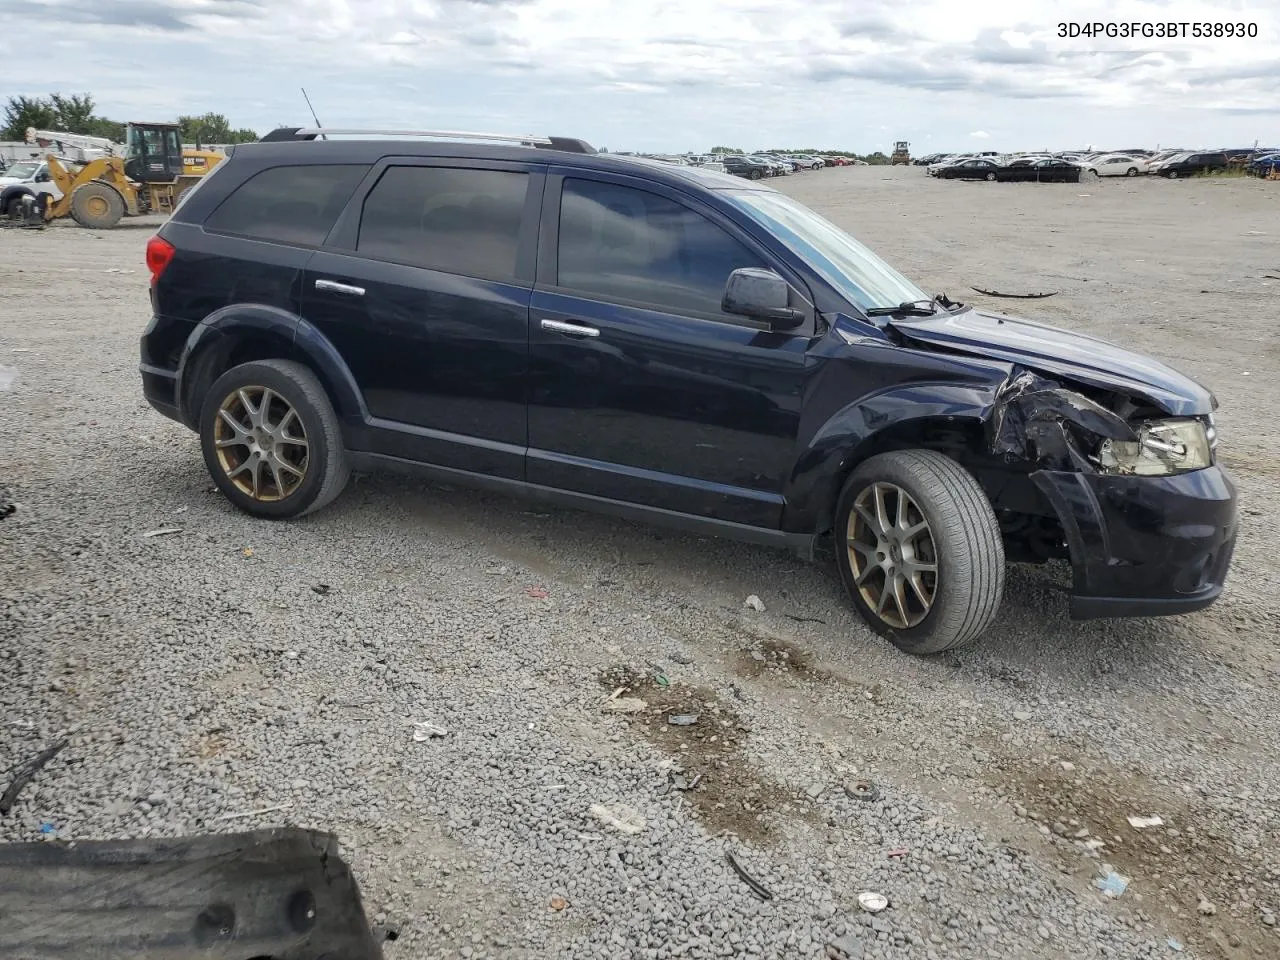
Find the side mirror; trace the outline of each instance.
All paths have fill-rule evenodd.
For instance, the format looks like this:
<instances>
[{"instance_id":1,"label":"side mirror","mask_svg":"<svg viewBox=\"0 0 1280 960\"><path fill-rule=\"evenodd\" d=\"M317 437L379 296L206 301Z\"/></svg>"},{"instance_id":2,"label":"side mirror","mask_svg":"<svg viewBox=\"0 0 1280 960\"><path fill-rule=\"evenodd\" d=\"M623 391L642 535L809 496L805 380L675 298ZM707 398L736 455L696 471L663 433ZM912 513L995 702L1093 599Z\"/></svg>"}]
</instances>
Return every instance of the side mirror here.
<instances>
[{"instance_id":1,"label":"side mirror","mask_svg":"<svg viewBox=\"0 0 1280 960\"><path fill-rule=\"evenodd\" d=\"M36 173L33 179L36 182L50 182L51 176L47 170L43 170Z\"/></svg>"},{"instance_id":2,"label":"side mirror","mask_svg":"<svg viewBox=\"0 0 1280 960\"><path fill-rule=\"evenodd\" d=\"M772 329L779 330L793 329L804 321L804 312L789 305L790 288L785 280L774 271L764 268L740 268L733 271L727 280L721 306L725 312L757 319L769 321Z\"/></svg>"}]
</instances>

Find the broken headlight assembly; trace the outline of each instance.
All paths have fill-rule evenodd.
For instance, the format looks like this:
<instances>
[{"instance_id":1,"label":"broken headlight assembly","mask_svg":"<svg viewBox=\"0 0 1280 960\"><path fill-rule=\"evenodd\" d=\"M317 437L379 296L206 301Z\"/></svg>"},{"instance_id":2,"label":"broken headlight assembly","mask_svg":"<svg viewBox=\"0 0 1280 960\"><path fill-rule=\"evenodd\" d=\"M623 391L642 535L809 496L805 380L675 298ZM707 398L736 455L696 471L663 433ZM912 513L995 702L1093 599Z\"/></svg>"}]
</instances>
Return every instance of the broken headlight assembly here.
<instances>
[{"instance_id":1,"label":"broken headlight assembly","mask_svg":"<svg viewBox=\"0 0 1280 960\"><path fill-rule=\"evenodd\" d=\"M1216 445L1216 431L1212 423L1197 419L1171 419L1148 422L1135 429L1139 439L1132 441L1104 440L1098 450L1097 462L1103 473L1142 476L1168 476L1207 468L1213 464L1213 452Z\"/></svg>"}]
</instances>

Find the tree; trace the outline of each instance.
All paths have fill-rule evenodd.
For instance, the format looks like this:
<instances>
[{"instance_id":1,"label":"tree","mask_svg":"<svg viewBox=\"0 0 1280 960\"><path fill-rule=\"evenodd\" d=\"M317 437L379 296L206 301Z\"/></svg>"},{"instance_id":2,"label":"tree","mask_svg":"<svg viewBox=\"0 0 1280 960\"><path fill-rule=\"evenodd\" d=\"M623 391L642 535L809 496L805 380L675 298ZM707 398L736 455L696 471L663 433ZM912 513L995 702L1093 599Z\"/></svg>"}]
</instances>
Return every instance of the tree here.
<instances>
[{"instance_id":1,"label":"tree","mask_svg":"<svg viewBox=\"0 0 1280 960\"><path fill-rule=\"evenodd\" d=\"M179 115L178 122L181 128L182 141L186 143L217 144L228 144L258 141L259 137L255 131L246 128L232 129L229 121L226 116L218 113L211 112L200 116Z\"/></svg>"},{"instance_id":2,"label":"tree","mask_svg":"<svg viewBox=\"0 0 1280 960\"><path fill-rule=\"evenodd\" d=\"M84 94L65 96L59 93L52 93L49 100L56 117L56 129L70 133L89 134L96 119L94 115L95 102L90 94Z\"/></svg>"},{"instance_id":3,"label":"tree","mask_svg":"<svg viewBox=\"0 0 1280 960\"><path fill-rule=\"evenodd\" d=\"M712 154L719 154L740 155L744 153L742 149L734 147L721 146L717 146L710 149L708 152Z\"/></svg>"},{"instance_id":4,"label":"tree","mask_svg":"<svg viewBox=\"0 0 1280 960\"><path fill-rule=\"evenodd\" d=\"M56 112L50 101L42 98L19 96L10 97L5 108L5 125L0 134L0 139L22 141L25 137L25 130L29 127L40 129L50 129L55 126L57 119Z\"/></svg>"}]
</instances>

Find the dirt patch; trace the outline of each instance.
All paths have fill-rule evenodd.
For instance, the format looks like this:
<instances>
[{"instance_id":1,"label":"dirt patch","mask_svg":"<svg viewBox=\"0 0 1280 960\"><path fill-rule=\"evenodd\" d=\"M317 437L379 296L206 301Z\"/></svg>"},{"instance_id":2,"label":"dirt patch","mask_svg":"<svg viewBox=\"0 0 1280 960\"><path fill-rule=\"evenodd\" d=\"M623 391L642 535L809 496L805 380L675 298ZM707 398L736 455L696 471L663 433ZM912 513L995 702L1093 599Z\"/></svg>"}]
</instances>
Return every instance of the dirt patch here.
<instances>
[{"instance_id":1,"label":"dirt patch","mask_svg":"<svg viewBox=\"0 0 1280 960\"><path fill-rule=\"evenodd\" d=\"M1029 761L1025 758L1008 758L994 762L990 778L1019 799L1029 815L1068 844L1103 843L1097 860L1082 856L1077 875L1091 882L1105 863L1132 881L1123 901L1138 900L1162 914L1167 923L1206 956L1230 960L1280 954L1280 934L1261 923L1263 905L1273 905L1280 894L1280 872L1269 870L1257 854L1265 854L1265 844L1249 851L1241 831L1225 824L1192 796L1179 793L1138 775L1058 758L1048 762ZM1164 824L1134 828L1128 817L1160 816ZM1207 916L1200 907L1207 902L1214 912Z\"/></svg>"},{"instance_id":2,"label":"dirt patch","mask_svg":"<svg viewBox=\"0 0 1280 960\"><path fill-rule=\"evenodd\" d=\"M211 759L220 755L226 751L230 745L230 741L221 730L211 730L202 736L197 743L195 753L201 759Z\"/></svg>"},{"instance_id":3,"label":"dirt patch","mask_svg":"<svg viewBox=\"0 0 1280 960\"><path fill-rule=\"evenodd\" d=\"M676 761L669 774L670 791L687 799L692 810L712 833L731 834L749 842L764 845L776 838L776 815L790 815L811 821L817 814L798 792L765 778L748 763L741 750L751 731L738 714L720 700L714 691L670 680L660 674L627 666L615 666L601 673L600 683L611 694L643 701L644 706L635 713L619 713L635 731Z\"/></svg>"},{"instance_id":4,"label":"dirt patch","mask_svg":"<svg viewBox=\"0 0 1280 960\"><path fill-rule=\"evenodd\" d=\"M812 655L797 645L784 640L756 636L750 644L737 652L734 665L735 672L742 677L757 678L771 676L775 677L790 675L804 680L823 681L832 679L833 675L825 669L814 665Z\"/></svg>"}]
</instances>

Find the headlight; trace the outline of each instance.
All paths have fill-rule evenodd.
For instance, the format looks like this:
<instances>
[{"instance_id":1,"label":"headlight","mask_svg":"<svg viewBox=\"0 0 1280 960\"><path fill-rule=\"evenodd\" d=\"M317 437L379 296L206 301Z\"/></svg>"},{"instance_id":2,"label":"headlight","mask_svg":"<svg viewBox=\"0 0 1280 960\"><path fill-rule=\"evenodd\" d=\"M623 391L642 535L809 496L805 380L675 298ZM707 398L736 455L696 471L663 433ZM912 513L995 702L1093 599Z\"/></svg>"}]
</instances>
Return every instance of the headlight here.
<instances>
[{"instance_id":1,"label":"headlight","mask_svg":"<svg viewBox=\"0 0 1280 960\"><path fill-rule=\"evenodd\" d=\"M1203 469L1213 465L1213 441L1217 436L1211 436L1212 427L1197 419L1179 419L1148 422L1138 429L1139 439L1135 442L1105 440L1099 450L1098 461L1103 473L1145 476L1165 476Z\"/></svg>"}]
</instances>

